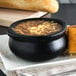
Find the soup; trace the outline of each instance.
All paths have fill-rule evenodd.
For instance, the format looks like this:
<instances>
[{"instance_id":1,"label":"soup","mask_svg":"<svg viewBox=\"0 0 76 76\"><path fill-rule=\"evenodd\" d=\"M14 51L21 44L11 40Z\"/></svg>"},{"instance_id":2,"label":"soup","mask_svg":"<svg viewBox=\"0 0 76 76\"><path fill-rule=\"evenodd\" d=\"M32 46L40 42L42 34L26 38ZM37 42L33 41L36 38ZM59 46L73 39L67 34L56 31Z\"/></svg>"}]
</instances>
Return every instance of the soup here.
<instances>
[{"instance_id":1,"label":"soup","mask_svg":"<svg viewBox=\"0 0 76 76\"><path fill-rule=\"evenodd\" d=\"M45 21L43 20L39 21L41 20L32 21L34 20L30 21L23 22L14 27L13 30L17 33L23 35L31 35L31 36L35 35L39 36L40 35L46 35L55 33L60 31L62 27L61 26L60 24L53 21Z\"/></svg>"}]
</instances>

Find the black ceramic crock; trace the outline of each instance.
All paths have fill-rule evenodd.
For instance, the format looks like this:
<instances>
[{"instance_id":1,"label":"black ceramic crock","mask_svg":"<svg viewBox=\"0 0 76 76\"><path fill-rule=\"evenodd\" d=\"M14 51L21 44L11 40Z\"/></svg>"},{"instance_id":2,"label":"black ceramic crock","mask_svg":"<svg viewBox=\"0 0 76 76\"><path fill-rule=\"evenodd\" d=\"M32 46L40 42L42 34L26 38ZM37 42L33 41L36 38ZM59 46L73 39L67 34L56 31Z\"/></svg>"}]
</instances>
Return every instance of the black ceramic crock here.
<instances>
[{"instance_id":1,"label":"black ceramic crock","mask_svg":"<svg viewBox=\"0 0 76 76\"><path fill-rule=\"evenodd\" d=\"M9 46L11 50L15 55L27 60L32 61L36 61L34 62L38 61L36 62L48 60L56 57L60 55L66 50L67 46L67 40L65 32L66 28L66 26L65 22L64 22L61 20L57 19L43 18L30 18L32 19L27 19L21 20L16 22L11 25L8 31L9 39ZM30 21L33 20L35 21L38 20L53 21L58 23L61 24L62 28L60 31L53 34L51 34L44 36L30 36L18 34L14 31L10 28L12 28L19 24L23 22Z\"/></svg>"}]
</instances>

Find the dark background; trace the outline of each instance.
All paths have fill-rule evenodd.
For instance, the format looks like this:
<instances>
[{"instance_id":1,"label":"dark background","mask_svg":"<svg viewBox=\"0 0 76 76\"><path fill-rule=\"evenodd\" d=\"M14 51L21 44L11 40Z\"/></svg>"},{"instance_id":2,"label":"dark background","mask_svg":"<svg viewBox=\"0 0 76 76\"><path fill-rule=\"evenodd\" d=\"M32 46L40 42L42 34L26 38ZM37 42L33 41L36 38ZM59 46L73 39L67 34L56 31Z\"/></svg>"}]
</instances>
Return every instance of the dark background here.
<instances>
[{"instance_id":1,"label":"dark background","mask_svg":"<svg viewBox=\"0 0 76 76\"><path fill-rule=\"evenodd\" d=\"M55 18L64 20L66 23L71 25L76 24L76 4L62 4L61 6L60 4L60 8L58 12L59 13L52 14L52 17Z\"/></svg>"}]
</instances>

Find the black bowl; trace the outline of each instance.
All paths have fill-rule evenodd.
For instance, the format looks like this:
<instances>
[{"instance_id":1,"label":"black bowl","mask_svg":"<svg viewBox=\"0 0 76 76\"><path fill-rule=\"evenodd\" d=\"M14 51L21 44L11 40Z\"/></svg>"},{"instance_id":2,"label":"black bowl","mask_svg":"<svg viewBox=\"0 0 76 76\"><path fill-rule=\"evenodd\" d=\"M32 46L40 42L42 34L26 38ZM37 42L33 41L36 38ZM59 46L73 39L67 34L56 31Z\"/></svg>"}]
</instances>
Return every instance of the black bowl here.
<instances>
[{"instance_id":1,"label":"black bowl","mask_svg":"<svg viewBox=\"0 0 76 76\"><path fill-rule=\"evenodd\" d=\"M56 57L60 55L66 50L67 46L67 40L65 32L66 28L66 26L65 22L64 22L61 20L57 19L43 18L30 18L32 19L27 19L21 20L16 22L11 25L8 31L9 39L9 46L12 52L16 55L24 59L37 62L42 61L48 60ZM61 24L62 28L60 31L53 34L51 34L44 36L30 36L18 34L10 28L14 27L19 24L23 22L29 21L33 20L35 21L36 20L54 21L60 24Z\"/></svg>"}]
</instances>

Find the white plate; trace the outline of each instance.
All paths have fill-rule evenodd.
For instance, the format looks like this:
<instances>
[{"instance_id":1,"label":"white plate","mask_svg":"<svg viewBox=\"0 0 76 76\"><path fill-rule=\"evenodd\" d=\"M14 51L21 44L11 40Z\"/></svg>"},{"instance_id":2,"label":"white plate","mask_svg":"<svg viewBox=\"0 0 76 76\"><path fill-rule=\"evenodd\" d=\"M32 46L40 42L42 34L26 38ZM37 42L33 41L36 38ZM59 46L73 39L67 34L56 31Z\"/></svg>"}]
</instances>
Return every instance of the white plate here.
<instances>
[{"instance_id":1,"label":"white plate","mask_svg":"<svg viewBox=\"0 0 76 76\"><path fill-rule=\"evenodd\" d=\"M75 62L76 60L76 58L69 57L65 56L66 57L60 57L50 60L46 62L40 63L29 62L25 60L19 58L12 53L9 48L8 43L8 38L10 38L6 35L1 35L0 38L0 56L6 69L11 71L12 69L12 71L15 70L20 69L33 67L40 66L48 65L53 66L61 64L67 64L65 63Z\"/></svg>"}]
</instances>

